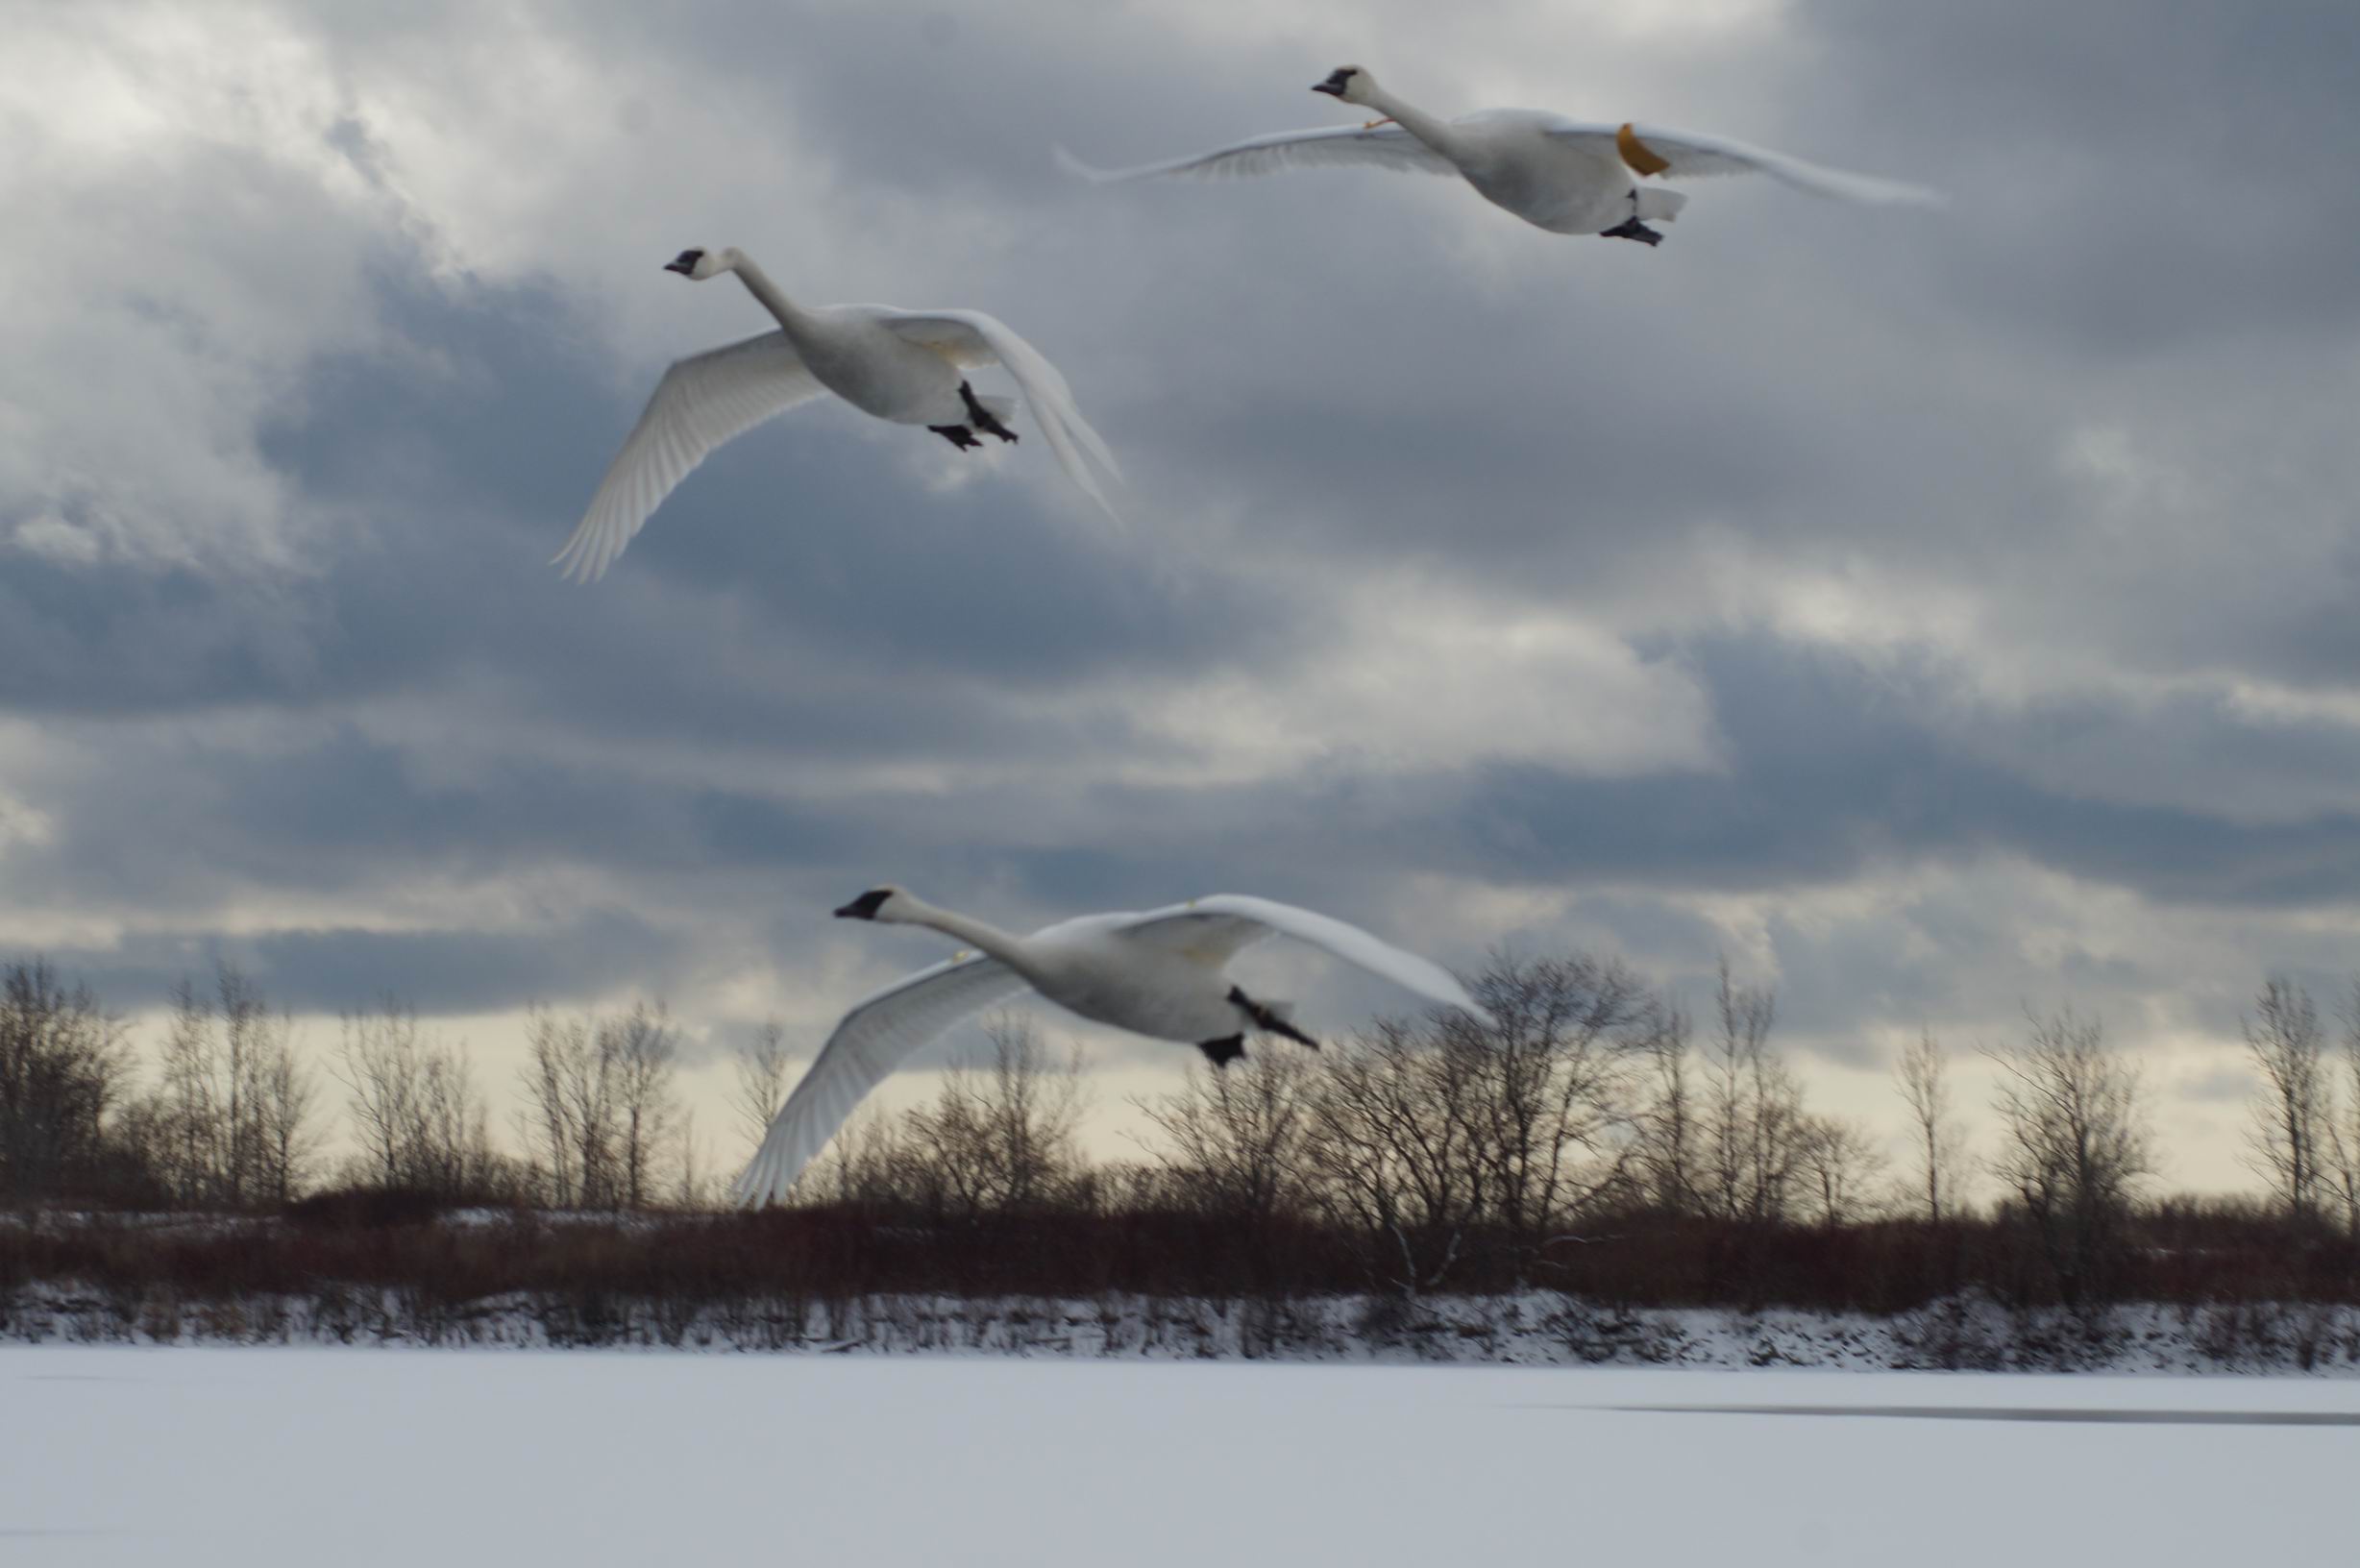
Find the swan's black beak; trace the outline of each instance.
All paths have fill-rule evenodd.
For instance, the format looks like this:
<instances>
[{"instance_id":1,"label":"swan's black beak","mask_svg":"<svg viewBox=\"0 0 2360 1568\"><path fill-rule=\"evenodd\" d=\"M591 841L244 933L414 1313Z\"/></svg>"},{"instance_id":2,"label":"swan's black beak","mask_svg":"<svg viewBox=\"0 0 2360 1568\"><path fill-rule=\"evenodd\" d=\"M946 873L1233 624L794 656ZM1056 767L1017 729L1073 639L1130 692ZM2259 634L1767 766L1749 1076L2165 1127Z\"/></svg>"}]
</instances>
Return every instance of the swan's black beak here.
<instances>
[{"instance_id":1,"label":"swan's black beak","mask_svg":"<svg viewBox=\"0 0 2360 1568\"><path fill-rule=\"evenodd\" d=\"M851 902L833 911L835 918L866 919L873 919L879 908L891 896L890 890L880 890L869 891Z\"/></svg>"},{"instance_id":2,"label":"swan's black beak","mask_svg":"<svg viewBox=\"0 0 2360 1568\"><path fill-rule=\"evenodd\" d=\"M1352 73L1339 68L1322 82L1312 86L1313 91L1340 98L1346 89Z\"/></svg>"},{"instance_id":3,"label":"swan's black beak","mask_svg":"<svg viewBox=\"0 0 2360 1568\"><path fill-rule=\"evenodd\" d=\"M695 268L706 254L701 249L684 250L673 260L665 264L663 270L692 277Z\"/></svg>"}]
</instances>

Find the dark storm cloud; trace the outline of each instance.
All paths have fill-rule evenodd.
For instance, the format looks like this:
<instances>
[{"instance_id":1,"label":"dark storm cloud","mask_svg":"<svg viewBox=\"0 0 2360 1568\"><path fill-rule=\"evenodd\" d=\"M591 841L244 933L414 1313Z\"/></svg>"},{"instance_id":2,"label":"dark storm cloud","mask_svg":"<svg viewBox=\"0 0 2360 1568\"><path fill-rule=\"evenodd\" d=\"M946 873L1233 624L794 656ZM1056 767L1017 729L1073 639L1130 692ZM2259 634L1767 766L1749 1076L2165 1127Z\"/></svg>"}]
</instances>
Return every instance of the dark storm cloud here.
<instances>
[{"instance_id":1,"label":"dark storm cloud","mask_svg":"<svg viewBox=\"0 0 2360 1568\"><path fill-rule=\"evenodd\" d=\"M2041 703L2012 714L1979 708L1954 674L1760 641L1708 643L1691 649L1726 745L1723 770L1668 778L1578 779L1532 764L1487 769L1457 812L1451 852L1476 854L1500 880L1602 879L1752 889L1842 881L1882 866L2003 852L2162 900L2255 907L2345 903L2360 884L2360 816L2347 804L2307 810L2282 821L2246 821L2220 759L2236 757L2249 792L2270 794L2274 774L2333 782L2360 763L2360 742L2239 720L2208 704L2170 705L2129 718L2084 702ZM2225 785L2216 806L2142 800L2149 779L2130 772L2077 787L2069 768L2047 786L2025 776L2031 761L2135 727L2137 736L2116 734L2164 781L2182 769Z\"/></svg>"},{"instance_id":2,"label":"dark storm cloud","mask_svg":"<svg viewBox=\"0 0 2360 1568\"><path fill-rule=\"evenodd\" d=\"M163 1005L184 979L205 993L216 965L233 965L257 984L272 1007L301 1013L363 1013L391 997L429 1015L498 1012L602 990L603 977L619 965L650 976L656 989L682 965L680 937L607 911L528 934L498 931L387 932L343 929L292 929L241 938L209 933L144 932L112 948L55 948L43 955L53 966L86 982L117 1007L138 1009Z\"/></svg>"}]
</instances>

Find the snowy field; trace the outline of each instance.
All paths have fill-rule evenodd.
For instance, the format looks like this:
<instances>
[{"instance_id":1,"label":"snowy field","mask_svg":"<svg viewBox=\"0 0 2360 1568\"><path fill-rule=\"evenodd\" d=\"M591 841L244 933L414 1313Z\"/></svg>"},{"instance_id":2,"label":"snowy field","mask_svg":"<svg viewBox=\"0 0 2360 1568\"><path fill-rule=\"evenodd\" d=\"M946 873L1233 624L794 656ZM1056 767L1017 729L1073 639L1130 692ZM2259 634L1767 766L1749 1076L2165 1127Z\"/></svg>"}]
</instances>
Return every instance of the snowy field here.
<instances>
[{"instance_id":1,"label":"snowy field","mask_svg":"<svg viewBox=\"0 0 2360 1568\"><path fill-rule=\"evenodd\" d=\"M688 1563L1018 1564L1502 1563L2002 1565L2342 1560L2350 1540L2348 1490L2360 1469L2360 1386L2339 1380L1084 1363L951 1358L23 1346L0 1348L0 1562L11 1564L684 1564Z\"/></svg>"}]
</instances>

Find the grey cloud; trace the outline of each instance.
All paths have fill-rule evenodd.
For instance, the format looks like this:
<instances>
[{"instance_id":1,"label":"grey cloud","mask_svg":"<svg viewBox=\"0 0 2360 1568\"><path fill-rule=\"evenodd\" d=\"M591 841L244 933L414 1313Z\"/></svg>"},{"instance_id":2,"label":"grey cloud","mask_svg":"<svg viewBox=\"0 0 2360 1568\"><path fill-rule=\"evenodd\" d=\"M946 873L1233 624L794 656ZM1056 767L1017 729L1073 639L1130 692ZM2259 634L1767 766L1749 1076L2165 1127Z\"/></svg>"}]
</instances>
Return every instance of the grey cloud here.
<instances>
[{"instance_id":1,"label":"grey cloud","mask_svg":"<svg viewBox=\"0 0 2360 1568\"><path fill-rule=\"evenodd\" d=\"M1483 856L1501 878L1578 876L1699 878L1705 885L1752 886L1839 880L1889 860L2008 850L2093 880L2136 888L2153 898L2242 905L2346 903L2360 881L2360 814L2345 803L2276 821L2243 821L2234 779L2223 779L2217 805L2159 804L2042 785L1984 759L1995 750L2024 758L2117 716L2066 706L2013 717L1976 711L1937 671L1867 665L1839 654L1738 642L1695 649L1728 749L1726 772L1632 780L1569 779L1534 766L1497 766L1466 798L1458 848ZM2270 725L2237 725L2207 706L2192 726L2151 713L2142 747L2157 766L2213 770L2219 750L2241 746L2247 772L2266 778L2274 746L2309 770L2323 739L2290 747Z\"/></svg>"},{"instance_id":2,"label":"grey cloud","mask_svg":"<svg viewBox=\"0 0 2360 1568\"><path fill-rule=\"evenodd\" d=\"M2242 1106L2252 1098L2255 1088L2253 1073L2242 1066L2224 1065L2197 1078L2183 1081L2173 1087L2176 1098L2194 1103Z\"/></svg>"},{"instance_id":3,"label":"grey cloud","mask_svg":"<svg viewBox=\"0 0 2360 1568\"><path fill-rule=\"evenodd\" d=\"M687 971L688 955L678 936L612 912L601 912L528 933L474 930L395 931L295 928L248 937L225 937L211 932L145 932L111 948L55 947L43 955L61 970L86 981L117 1009L162 1006L184 978L204 990L216 964L234 965L257 984L273 1008L307 1014L364 1012L391 997L427 1015L491 1013L537 1005L557 997L598 994L618 965L650 978L654 992Z\"/></svg>"}]
</instances>

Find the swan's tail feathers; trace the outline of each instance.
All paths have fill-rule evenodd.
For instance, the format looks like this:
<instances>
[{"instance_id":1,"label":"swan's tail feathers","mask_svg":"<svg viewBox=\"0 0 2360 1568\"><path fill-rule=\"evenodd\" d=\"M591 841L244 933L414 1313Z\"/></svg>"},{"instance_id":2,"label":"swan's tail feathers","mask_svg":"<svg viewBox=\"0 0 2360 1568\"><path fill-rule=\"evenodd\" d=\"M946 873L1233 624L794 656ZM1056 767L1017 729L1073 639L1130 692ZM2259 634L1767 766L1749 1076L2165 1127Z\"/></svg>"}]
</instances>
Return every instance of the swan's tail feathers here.
<instances>
[{"instance_id":1,"label":"swan's tail feathers","mask_svg":"<svg viewBox=\"0 0 2360 1568\"><path fill-rule=\"evenodd\" d=\"M1662 187L1650 186L1637 189L1635 217L1641 221L1670 222L1675 220L1689 199L1684 193Z\"/></svg>"}]
</instances>

